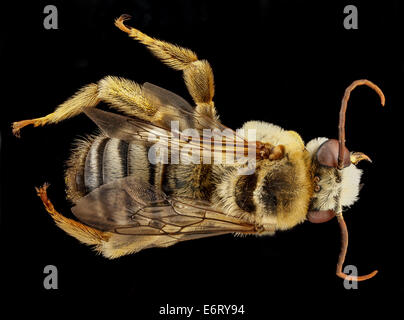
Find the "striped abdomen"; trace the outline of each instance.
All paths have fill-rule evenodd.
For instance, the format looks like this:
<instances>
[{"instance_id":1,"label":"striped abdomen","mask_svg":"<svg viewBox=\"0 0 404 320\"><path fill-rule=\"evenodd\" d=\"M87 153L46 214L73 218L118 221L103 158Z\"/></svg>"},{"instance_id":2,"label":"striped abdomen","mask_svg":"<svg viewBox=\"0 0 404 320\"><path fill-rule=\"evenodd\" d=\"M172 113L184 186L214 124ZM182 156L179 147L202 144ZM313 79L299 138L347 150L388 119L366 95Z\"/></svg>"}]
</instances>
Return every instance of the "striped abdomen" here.
<instances>
[{"instance_id":1,"label":"striped abdomen","mask_svg":"<svg viewBox=\"0 0 404 320\"><path fill-rule=\"evenodd\" d=\"M121 140L101 135L87 141L81 141L68 162L68 168L66 172L67 196L74 202L100 186L130 175L134 175L142 181L153 186L169 195L173 193L200 199L209 199L213 190L213 180L211 166L205 165L151 164L148 159L148 155L150 147L138 144L131 144Z\"/></svg>"},{"instance_id":2,"label":"striped abdomen","mask_svg":"<svg viewBox=\"0 0 404 320\"><path fill-rule=\"evenodd\" d=\"M110 138L100 135L91 141L82 141L73 153L71 158L68 163L68 168L66 174L67 192L69 197L74 201L102 185L130 175L135 175L146 182L154 184L155 168L151 168L147 158L148 152L148 148L142 145L130 144L124 141L118 139Z\"/></svg>"},{"instance_id":3,"label":"striped abdomen","mask_svg":"<svg viewBox=\"0 0 404 320\"><path fill-rule=\"evenodd\" d=\"M101 185L106 184L120 178L135 174L148 179L148 169L147 150L144 146L132 144L126 142L118 139L113 139L106 137L99 137L94 140L85 159L82 182L86 194Z\"/></svg>"}]
</instances>

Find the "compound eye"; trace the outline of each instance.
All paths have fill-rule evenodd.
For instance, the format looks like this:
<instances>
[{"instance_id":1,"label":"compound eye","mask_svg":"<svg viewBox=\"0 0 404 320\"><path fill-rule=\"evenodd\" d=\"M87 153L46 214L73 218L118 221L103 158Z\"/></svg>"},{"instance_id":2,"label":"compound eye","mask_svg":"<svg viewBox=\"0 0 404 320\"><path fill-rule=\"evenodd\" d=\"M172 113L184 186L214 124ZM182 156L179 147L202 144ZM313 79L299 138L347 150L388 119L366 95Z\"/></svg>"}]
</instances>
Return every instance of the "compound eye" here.
<instances>
[{"instance_id":1,"label":"compound eye","mask_svg":"<svg viewBox=\"0 0 404 320\"><path fill-rule=\"evenodd\" d=\"M338 168L339 141L335 139L329 139L321 145L317 151L316 157L319 163L324 166ZM348 167L351 163L349 150L344 146L345 150L344 154L343 167Z\"/></svg>"},{"instance_id":2,"label":"compound eye","mask_svg":"<svg viewBox=\"0 0 404 320\"><path fill-rule=\"evenodd\" d=\"M308 220L312 223L322 223L326 222L330 220L335 216L335 212L332 210L321 210L319 211L309 211L307 215Z\"/></svg>"}]
</instances>

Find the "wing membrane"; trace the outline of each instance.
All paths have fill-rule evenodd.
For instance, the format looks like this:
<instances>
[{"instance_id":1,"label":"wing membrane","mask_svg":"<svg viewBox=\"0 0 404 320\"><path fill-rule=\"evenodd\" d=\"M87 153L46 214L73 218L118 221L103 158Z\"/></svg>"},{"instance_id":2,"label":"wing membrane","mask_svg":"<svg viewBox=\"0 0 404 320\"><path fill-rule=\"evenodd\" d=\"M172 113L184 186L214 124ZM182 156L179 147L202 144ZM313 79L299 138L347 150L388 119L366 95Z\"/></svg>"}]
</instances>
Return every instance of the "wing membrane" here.
<instances>
[{"instance_id":1,"label":"wing membrane","mask_svg":"<svg viewBox=\"0 0 404 320\"><path fill-rule=\"evenodd\" d=\"M162 192L133 176L129 176L101 186L79 200L71 210L77 218L88 225L103 231L108 231L124 235L155 236L169 236L180 241L231 233L237 232L244 233L256 233L256 226L241 219L231 216L212 208L209 203L187 198L168 197Z\"/></svg>"},{"instance_id":2,"label":"wing membrane","mask_svg":"<svg viewBox=\"0 0 404 320\"><path fill-rule=\"evenodd\" d=\"M149 83L145 83L142 87L142 93L147 100L157 111L153 123L133 117L132 118L104 111L94 108L88 108L83 111L91 119L110 137L120 139L132 143L136 143L149 144L158 141L165 144L176 152L183 148L186 150L197 150L217 154L226 154L238 157L245 156L249 154L255 158L256 147L255 142L248 144L247 140L239 136L236 132L220 123L218 120L199 113L184 99L170 91Z\"/></svg>"},{"instance_id":3,"label":"wing membrane","mask_svg":"<svg viewBox=\"0 0 404 320\"><path fill-rule=\"evenodd\" d=\"M186 113L191 114L193 113L193 108L186 100L174 93L170 91L150 83L147 82L142 85L143 92L145 96L153 105L158 106L164 108L172 108L176 109L181 110Z\"/></svg>"},{"instance_id":4,"label":"wing membrane","mask_svg":"<svg viewBox=\"0 0 404 320\"><path fill-rule=\"evenodd\" d=\"M116 138L131 143L144 144L149 145L157 143L159 148L166 148L170 150L172 154L176 154L181 155L181 159L189 162L198 161L203 157L210 157L209 162L213 158L221 159L221 163L225 163L230 158L224 158L230 156L232 160L245 159L249 156L255 158L256 155L255 144L249 144L245 140L241 140L230 131L224 132L226 133L213 131L211 136L188 135L172 129L161 126L136 118L131 118L94 108L90 108L84 111L88 117L94 121L101 130L111 138Z\"/></svg>"}]
</instances>

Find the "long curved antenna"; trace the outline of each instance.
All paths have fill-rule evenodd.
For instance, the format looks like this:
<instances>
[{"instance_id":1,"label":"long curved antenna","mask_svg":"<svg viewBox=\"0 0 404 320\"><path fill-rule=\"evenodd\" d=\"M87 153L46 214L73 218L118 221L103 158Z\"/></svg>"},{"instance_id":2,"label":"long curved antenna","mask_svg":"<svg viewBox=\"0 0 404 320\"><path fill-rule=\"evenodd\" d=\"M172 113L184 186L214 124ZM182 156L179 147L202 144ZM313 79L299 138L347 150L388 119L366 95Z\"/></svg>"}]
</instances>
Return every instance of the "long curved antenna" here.
<instances>
[{"instance_id":1,"label":"long curved antenna","mask_svg":"<svg viewBox=\"0 0 404 320\"><path fill-rule=\"evenodd\" d=\"M340 112L339 117L339 144L338 165L338 169L344 169L343 163L345 150L345 126L346 112L347 106L350 96L350 94L357 86L366 85L376 91L380 97L382 106L386 105L385 104L385 97L381 89L376 85L370 81L365 79L360 79L362 80L357 80L353 82L350 86L346 88L344 96L342 100Z\"/></svg>"},{"instance_id":2,"label":"long curved antenna","mask_svg":"<svg viewBox=\"0 0 404 320\"><path fill-rule=\"evenodd\" d=\"M340 278L352 281L362 281L367 280L373 277L377 274L378 271L376 270L371 273L367 275L361 276L350 276L344 273L343 273L342 269L345 259L347 251L348 243L348 232L346 224L342 215L342 213L340 213L336 215L340 226L341 232L341 251L339 255L337 266L336 273Z\"/></svg>"}]
</instances>

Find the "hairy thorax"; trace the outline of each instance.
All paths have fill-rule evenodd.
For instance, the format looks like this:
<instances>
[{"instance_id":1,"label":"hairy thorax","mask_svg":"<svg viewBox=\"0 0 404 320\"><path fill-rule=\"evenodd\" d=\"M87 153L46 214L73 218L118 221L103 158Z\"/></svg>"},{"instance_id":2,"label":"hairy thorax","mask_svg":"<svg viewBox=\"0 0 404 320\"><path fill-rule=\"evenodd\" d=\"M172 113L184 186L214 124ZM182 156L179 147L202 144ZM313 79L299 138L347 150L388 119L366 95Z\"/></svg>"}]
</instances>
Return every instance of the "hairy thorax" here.
<instances>
[{"instance_id":1,"label":"hairy thorax","mask_svg":"<svg viewBox=\"0 0 404 320\"><path fill-rule=\"evenodd\" d=\"M276 145L284 144L285 148L285 156L281 159L273 161L269 160L258 161L254 172L249 175L239 175L235 168L223 168L217 175L220 179L213 196L213 203L223 208L233 215L240 216L259 225L275 225L275 229L280 230L288 229L305 220L313 190L310 167L310 156L304 146L303 142L298 134L292 131L286 131L277 126L261 122L247 122L242 129L256 129L258 140ZM216 172L221 170L217 167Z\"/></svg>"}]
</instances>

